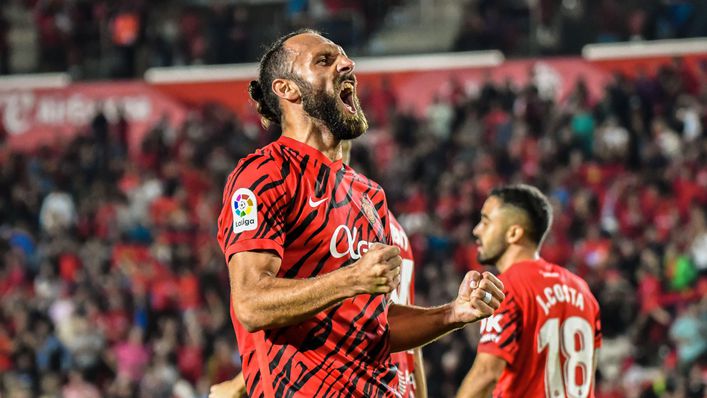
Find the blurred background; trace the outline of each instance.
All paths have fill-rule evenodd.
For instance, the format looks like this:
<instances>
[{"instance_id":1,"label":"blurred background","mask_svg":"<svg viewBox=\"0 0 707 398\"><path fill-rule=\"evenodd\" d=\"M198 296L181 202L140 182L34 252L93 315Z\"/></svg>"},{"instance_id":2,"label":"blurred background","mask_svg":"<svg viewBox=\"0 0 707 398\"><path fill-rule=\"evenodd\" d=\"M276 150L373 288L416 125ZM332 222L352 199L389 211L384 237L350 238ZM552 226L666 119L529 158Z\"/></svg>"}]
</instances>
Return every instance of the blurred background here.
<instances>
[{"instance_id":1,"label":"blurred background","mask_svg":"<svg viewBox=\"0 0 707 398\"><path fill-rule=\"evenodd\" d=\"M642 397L706 398L707 392L707 46L707 2L700 0L268 0L216 1L0 0L0 397L206 397L210 385L232 378L241 368L229 315L227 269L215 237L224 180L240 158L277 138L279 131L264 131L245 91L264 45L289 30L303 26L320 29L357 60L360 96L372 128L353 145L352 166L383 185L391 208L409 234L416 260L416 301L423 306L449 301L467 269L479 269L471 232L486 194L499 183L524 182L539 186L551 199L556 218L542 255L587 279L602 308L604 339L599 362L597 396L603 398ZM469 327L424 348L429 397L452 397L473 361L479 328Z\"/></svg>"},{"instance_id":2,"label":"blurred background","mask_svg":"<svg viewBox=\"0 0 707 398\"><path fill-rule=\"evenodd\" d=\"M699 0L313 0L89 0L3 0L0 17L0 74L38 72L67 72L77 79L139 78L148 67L184 65L223 64L256 61L264 45L279 37L282 32L301 27L315 28L324 32L353 56L498 49L508 56L577 55L585 44L707 36L707 3Z\"/></svg>"}]
</instances>

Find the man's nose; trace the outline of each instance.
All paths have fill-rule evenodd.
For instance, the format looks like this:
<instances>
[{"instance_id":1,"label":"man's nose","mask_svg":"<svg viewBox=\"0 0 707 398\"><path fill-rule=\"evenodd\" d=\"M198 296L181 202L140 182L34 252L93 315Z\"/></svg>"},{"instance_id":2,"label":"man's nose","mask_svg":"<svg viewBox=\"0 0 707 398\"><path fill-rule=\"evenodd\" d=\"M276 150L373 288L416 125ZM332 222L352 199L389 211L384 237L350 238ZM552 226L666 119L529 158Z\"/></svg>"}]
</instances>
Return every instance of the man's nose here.
<instances>
[{"instance_id":1,"label":"man's nose","mask_svg":"<svg viewBox=\"0 0 707 398\"><path fill-rule=\"evenodd\" d=\"M476 226L472 229L472 235L474 238L478 238L479 227L478 225Z\"/></svg>"},{"instance_id":2,"label":"man's nose","mask_svg":"<svg viewBox=\"0 0 707 398\"><path fill-rule=\"evenodd\" d=\"M337 66L337 71L342 74L346 73L350 73L354 71L355 67L355 62L349 58L345 56L341 55L340 61Z\"/></svg>"}]
</instances>

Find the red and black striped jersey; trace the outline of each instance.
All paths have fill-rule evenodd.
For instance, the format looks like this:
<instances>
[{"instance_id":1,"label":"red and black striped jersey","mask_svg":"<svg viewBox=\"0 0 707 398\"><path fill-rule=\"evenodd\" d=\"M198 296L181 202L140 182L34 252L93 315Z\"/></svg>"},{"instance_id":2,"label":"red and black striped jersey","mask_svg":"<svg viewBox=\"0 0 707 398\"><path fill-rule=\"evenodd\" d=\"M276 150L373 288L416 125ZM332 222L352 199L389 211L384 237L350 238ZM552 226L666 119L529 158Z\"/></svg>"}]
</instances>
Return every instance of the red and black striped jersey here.
<instances>
[{"instance_id":1,"label":"red and black striped jersey","mask_svg":"<svg viewBox=\"0 0 707 398\"><path fill-rule=\"evenodd\" d=\"M389 213L390 231L390 239L392 243L400 248L402 260L400 284L396 290L391 294L391 301L397 304L404 305L410 305L414 304L414 260L409 240L405 232L391 212ZM414 377L415 366L414 355L414 350L407 350L391 354L392 361L398 369L399 391L402 398L414 398L416 389Z\"/></svg>"},{"instance_id":2,"label":"red and black striped jersey","mask_svg":"<svg viewBox=\"0 0 707 398\"><path fill-rule=\"evenodd\" d=\"M339 161L331 161L318 150L288 137L282 138L241 160L229 177L224 190L223 206L218 223L218 240L228 262L233 254L244 251L271 250L283 259L277 276L283 278L309 278L334 271L358 260L372 242L390 243L389 215L385 195L380 186ZM299 324L249 334L230 311L241 355L248 397L396 397L398 380L389 352L389 330L387 322L387 298L383 295L358 295L328 309Z\"/></svg>"}]
</instances>

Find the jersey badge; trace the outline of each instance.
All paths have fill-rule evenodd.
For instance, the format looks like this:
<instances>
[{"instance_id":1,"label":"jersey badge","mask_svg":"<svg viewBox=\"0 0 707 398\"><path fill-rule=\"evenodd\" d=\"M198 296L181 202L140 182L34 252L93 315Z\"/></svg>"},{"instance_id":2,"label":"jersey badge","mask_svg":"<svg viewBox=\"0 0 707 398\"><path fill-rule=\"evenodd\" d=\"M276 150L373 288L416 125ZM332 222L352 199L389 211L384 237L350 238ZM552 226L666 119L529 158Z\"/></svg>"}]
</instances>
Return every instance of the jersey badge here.
<instances>
[{"instance_id":1,"label":"jersey badge","mask_svg":"<svg viewBox=\"0 0 707 398\"><path fill-rule=\"evenodd\" d=\"M257 227L257 199L253 192L246 188L240 188L232 195L231 202L231 207L233 214L233 227L234 233L240 233L246 231L255 230Z\"/></svg>"}]
</instances>

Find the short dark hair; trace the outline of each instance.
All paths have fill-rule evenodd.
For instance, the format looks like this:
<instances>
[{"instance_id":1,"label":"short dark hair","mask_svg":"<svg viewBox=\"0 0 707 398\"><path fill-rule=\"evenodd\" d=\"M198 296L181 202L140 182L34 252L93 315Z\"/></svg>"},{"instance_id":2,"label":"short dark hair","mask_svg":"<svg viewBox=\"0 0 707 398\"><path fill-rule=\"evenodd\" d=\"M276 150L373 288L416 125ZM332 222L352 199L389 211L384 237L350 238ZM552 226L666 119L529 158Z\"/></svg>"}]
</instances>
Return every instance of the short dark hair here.
<instances>
[{"instance_id":1,"label":"short dark hair","mask_svg":"<svg viewBox=\"0 0 707 398\"><path fill-rule=\"evenodd\" d=\"M256 103L258 112L262 118L265 127L271 122L277 124L281 123L282 112L277 95L271 90L272 82L278 78L291 78L288 64L289 56L284 47L284 43L290 38L302 34L308 33L321 35L321 33L311 29L299 29L299 30L289 33L279 38L270 45L265 52L262 57L259 64L259 73L258 80L250 81L248 90L250 96Z\"/></svg>"},{"instance_id":2,"label":"short dark hair","mask_svg":"<svg viewBox=\"0 0 707 398\"><path fill-rule=\"evenodd\" d=\"M523 211L527 216L530 223L526 232L528 237L536 244L540 246L545 238L552 222L553 217L552 208L548 199L538 188L524 184L517 184L495 188L491 191L490 195L499 198L503 203L503 205L510 205Z\"/></svg>"}]
</instances>

